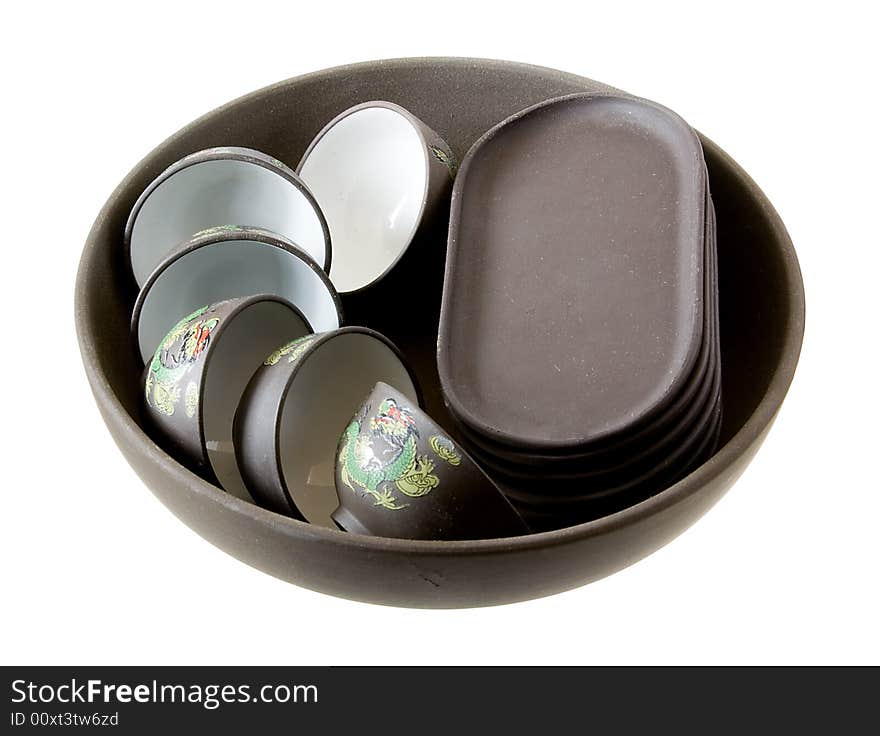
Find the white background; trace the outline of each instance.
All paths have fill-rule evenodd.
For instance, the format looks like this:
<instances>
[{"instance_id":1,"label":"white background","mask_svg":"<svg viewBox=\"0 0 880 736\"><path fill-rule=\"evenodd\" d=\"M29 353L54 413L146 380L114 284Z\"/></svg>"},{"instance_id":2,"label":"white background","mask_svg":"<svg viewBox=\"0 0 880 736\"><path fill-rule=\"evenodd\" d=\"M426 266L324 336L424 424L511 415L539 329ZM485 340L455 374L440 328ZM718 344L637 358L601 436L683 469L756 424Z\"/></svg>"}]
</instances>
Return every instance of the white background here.
<instances>
[{"instance_id":1,"label":"white background","mask_svg":"<svg viewBox=\"0 0 880 736\"><path fill-rule=\"evenodd\" d=\"M709 3L605 3L606 11L571 2L286 2L271 6L252 0L234 3L5 3L2 10L2 179L2 442L0 658L1 663L250 663L259 664L450 663L878 663L880 502L877 381L878 185L877 21L863 11L870 3L732 3L722 12ZM764 189L783 217L799 252L806 285L809 322L800 366L783 411L761 452L731 492L697 525L655 555L599 583L551 598L491 609L437 612L392 609L347 602L293 587L246 567L203 541L166 511L129 468L106 432L88 389L74 336L72 287L80 251L93 218L116 184L152 147L195 117L237 96L286 77L352 61L411 55L458 55L502 58L555 67L600 80L669 105L732 154Z\"/></svg>"}]
</instances>

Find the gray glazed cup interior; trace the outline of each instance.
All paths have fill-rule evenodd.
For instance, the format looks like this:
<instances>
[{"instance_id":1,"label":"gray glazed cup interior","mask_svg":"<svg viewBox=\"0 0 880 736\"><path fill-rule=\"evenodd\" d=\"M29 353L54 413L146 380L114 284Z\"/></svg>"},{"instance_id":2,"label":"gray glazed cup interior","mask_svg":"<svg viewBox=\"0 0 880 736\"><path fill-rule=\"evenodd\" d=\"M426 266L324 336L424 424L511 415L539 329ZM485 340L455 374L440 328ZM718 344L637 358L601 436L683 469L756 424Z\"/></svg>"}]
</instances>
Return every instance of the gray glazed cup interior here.
<instances>
[{"instance_id":1,"label":"gray glazed cup interior","mask_svg":"<svg viewBox=\"0 0 880 736\"><path fill-rule=\"evenodd\" d=\"M281 162L252 149L232 147L217 147L194 153L174 163L154 180L141 195L133 208L126 226L125 241L135 279L140 286L177 245L203 230L220 225L250 225L276 232L297 244L328 272L331 264L331 245L326 221L312 194L298 176Z\"/></svg>"},{"instance_id":2,"label":"gray glazed cup interior","mask_svg":"<svg viewBox=\"0 0 880 736\"><path fill-rule=\"evenodd\" d=\"M131 329L137 340L141 356L145 361L161 338L178 319L198 307L228 298L267 293L278 294L292 303L300 310L314 331L336 329L342 322L340 299L322 269L303 250L275 233L252 227L223 227L206 230L189 240L163 260L143 285L133 308Z\"/></svg>"},{"instance_id":3,"label":"gray glazed cup interior","mask_svg":"<svg viewBox=\"0 0 880 736\"><path fill-rule=\"evenodd\" d=\"M490 127L531 104L563 94L609 90L606 85L560 71L500 61L438 58L390 60L330 69L278 83L213 111L162 143L127 175L100 210L83 249L76 285L76 324L85 371L100 411L118 447L147 486L176 515L201 536L249 565L294 584L346 598L398 606L445 608L501 604L554 594L600 579L638 561L674 539L710 509L734 483L757 452L783 402L795 370L802 341L805 315L803 284L794 248L782 221L762 191L731 158L707 138L702 139L717 216L719 291L725 409L718 450L711 458L682 479L651 498L611 515L563 529L506 539L440 542L367 537L316 527L231 497L170 458L144 431L138 420L140 366L129 346L129 317L134 298L121 245L125 220L138 195L159 172L188 153L234 140L287 161L298 161L316 131L342 108L371 99L391 99L431 123L459 156ZM404 352L422 380L426 412L446 429L449 425L434 367L436 325L427 325L420 334L385 332ZM427 253L445 247L445 231L439 227L419 244ZM417 314L430 306L398 298L397 304ZM114 525L137 524L135 517L107 520ZM281 136L277 120L286 120Z\"/></svg>"}]
</instances>

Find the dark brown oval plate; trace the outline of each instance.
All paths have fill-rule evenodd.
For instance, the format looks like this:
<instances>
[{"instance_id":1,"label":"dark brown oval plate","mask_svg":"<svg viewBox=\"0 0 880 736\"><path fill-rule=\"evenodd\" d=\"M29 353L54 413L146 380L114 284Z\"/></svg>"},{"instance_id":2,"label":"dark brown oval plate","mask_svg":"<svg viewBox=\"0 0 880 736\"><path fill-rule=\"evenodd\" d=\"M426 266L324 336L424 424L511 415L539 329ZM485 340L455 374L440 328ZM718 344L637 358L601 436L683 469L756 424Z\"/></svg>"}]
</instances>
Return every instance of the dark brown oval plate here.
<instances>
[{"instance_id":1,"label":"dark brown oval plate","mask_svg":"<svg viewBox=\"0 0 880 736\"><path fill-rule=\"evenodd\" d=\"M617 443L602 443L600 447L578 454L555 454L530 452L491 442L461 422L456 425L470 450L489 467L521 481L527 477L537 482L542 478L557 480L564 477L578 477L585 481L591 478L606 477L610 474L634 476L640 474L639 466L657 462L674 449L685 433L697 432L699 423L695 421L702 407L714 403L720 388L720 339L718 321L717 253L714 210L711 199L707 199L707 227L705 261L704 297L706 326L700 358L689 382L662 416Z\"/></svg>"},{"instance_id":2,"label":"dark brown oval plate","mask_svg":"<svg viewBox=\"0 0 880 736\"><path fill-rule=\"evenodd\" d=\"M675 114L656 104L625 96L579 95L546 102L519 113L484 135L464 158L453 191L438 357L441 385L453 413L483 435L524 448L578 448L617 434L629 434L633 425L661 412L690 378L703 342L703 314L706 181L702 150L694 131Z\"/></svg>"}]
</instances>

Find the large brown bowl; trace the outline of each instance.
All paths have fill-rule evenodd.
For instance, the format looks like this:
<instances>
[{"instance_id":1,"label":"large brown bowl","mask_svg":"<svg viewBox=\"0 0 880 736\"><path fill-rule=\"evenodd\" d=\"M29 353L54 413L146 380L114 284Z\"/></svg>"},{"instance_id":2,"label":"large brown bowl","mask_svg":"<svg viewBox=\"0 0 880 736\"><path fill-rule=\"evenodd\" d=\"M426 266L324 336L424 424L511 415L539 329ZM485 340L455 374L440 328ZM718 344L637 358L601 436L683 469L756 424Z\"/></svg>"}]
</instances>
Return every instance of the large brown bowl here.
<instances>
[{"instance_id":1,"label":"large brown bowl","mask_svg":"<svg viewBox=\"0 0 880 736\"><path fill-rule=\"evenodd\" d=\"M188 153L217 145L247 145L294 164L325 122L351 105L372 99L387 99L406 107L439 132L459 158L487 129L518 110L552 96L611 88L564 72L506 62L466 59L413 59L366 63L323 71L270 86L208 114L162 143L121 182L99 214L86 243L76 284L76 323L85 369L100 410L118 446L145 483L181 520L210 542L258 569L301 586L351 599L414 607L460 607L499 604L539 597L574 588L611 574L652 553L690 526L728 490L754 456L782 403L794 373L803 337L805 296L797 258L784 226L764 194L734 161L709 140L702 138L717 214L723 380L725 414L716 455L680 481L647 500L606 517L567 528L507 539L435 542L368 537L308 525L234 498L187 470L160 449L141 428L138 411L138 369L127 326L134 297L121 242L126 218L138 195L159 172ZM425 331L415 335L395 332L395 315L383 309L370 314L348 310L349 318L384 332L404 351L422 381L427 412L451 432L439 390L434 357L437 305L401 296L400 311L425 310ZM426 233L428 250L445 247L445 233ZM137 519L119 519L115 523L138 523Z\"/></svg>"}]
</instances>

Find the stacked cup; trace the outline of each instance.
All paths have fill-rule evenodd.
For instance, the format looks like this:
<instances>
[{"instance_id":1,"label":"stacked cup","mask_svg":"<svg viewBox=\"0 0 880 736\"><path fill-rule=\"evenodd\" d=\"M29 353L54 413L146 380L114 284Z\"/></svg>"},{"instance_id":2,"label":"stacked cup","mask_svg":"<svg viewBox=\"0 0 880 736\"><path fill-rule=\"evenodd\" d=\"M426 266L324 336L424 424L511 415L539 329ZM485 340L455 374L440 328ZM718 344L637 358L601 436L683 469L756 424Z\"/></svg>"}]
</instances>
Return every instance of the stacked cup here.
<instances>
[{"instance_id":1,"label":"stacked cup","mask_svg":"<svg viewBox=\"0 0 880 736\"><path fill-rule=\"evenodd\" d=\"M303 521L366 534L447 539L525 533L528 529L492 481L420 411L420 389L402 354L385 336L363 326L342 326L342 294L380 302L388 278L399 284L421 262L410 245L435 216L444 212L451 185L452 153L438 135L407 111L389 102L370 102L345 110L322 129L304 154L297 174L279 161L254 149L223 147L193 153L167 168L147 187L132 209L123 238L139 293L131 317L132 340L145 365L142 377L144 424L167 451L198 474L240 498Z\"/></svg>"},{"instance_id":2,"label":"stacked cup","mask_svg":"<svg viewBox=\"0 0 880 736\"><path fill-rule=\"evenodd\" d=\"M161 172L142 193L131 211L124 233L124 243L138 291L131 318L132 341L143 362L143 409L145 424L167 451L195 471L241 499L252 498L234 449L233 422L244 391L259 363L279 345L312 333L338 330L342 323L341 298L328 276L332 256L329 226L308 185L282 162L256 150L237 147L218 147L190 154Z\"/></svg>"}]
</instances>

